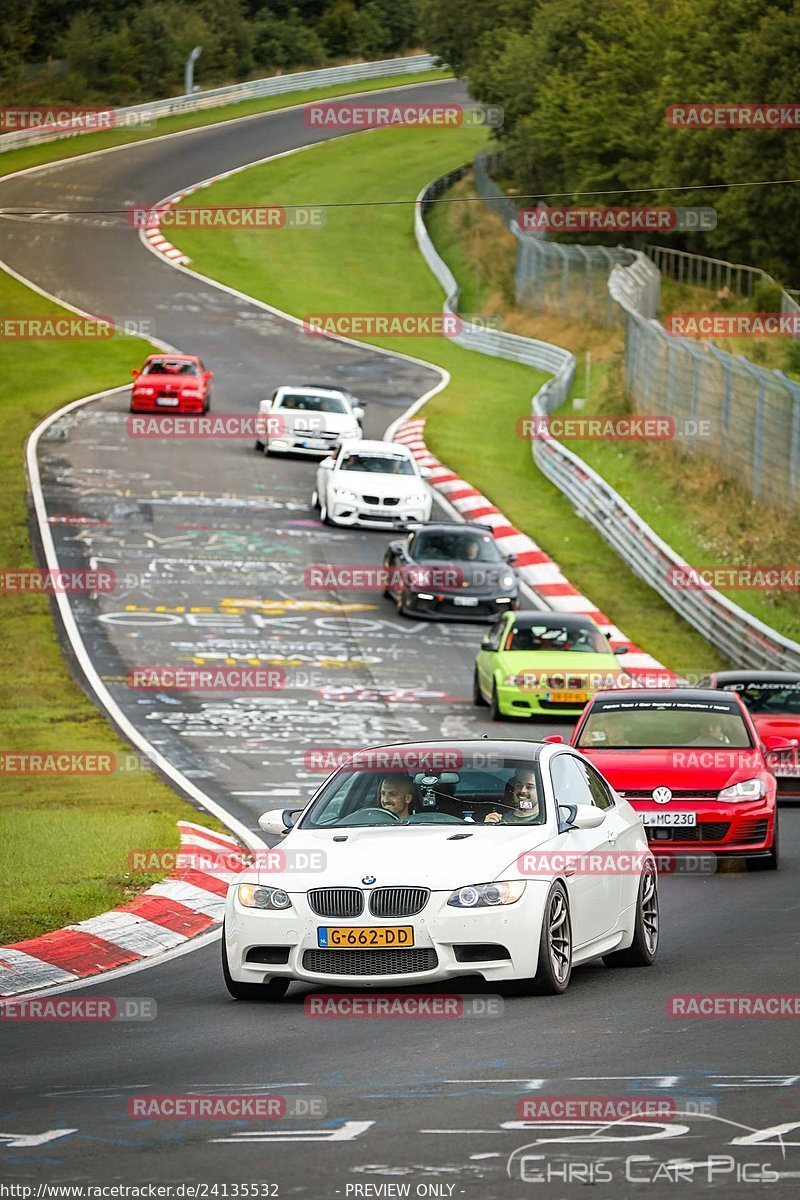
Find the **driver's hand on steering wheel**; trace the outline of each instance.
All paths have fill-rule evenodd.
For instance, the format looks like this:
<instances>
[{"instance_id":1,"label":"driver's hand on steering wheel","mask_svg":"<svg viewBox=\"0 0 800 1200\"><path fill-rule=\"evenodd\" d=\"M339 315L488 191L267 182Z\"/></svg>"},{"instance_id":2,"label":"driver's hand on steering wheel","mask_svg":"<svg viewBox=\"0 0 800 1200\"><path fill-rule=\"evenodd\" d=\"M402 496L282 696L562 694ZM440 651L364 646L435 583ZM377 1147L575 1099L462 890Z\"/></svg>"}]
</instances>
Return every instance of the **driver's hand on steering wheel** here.
<instances>
[{"instance_id":1,"label":"driver's hand on steering wheel","mask_svg":"<svg viewBox=\"0 0 800 1200\"><path fill-rule=\"evenodd\" d=\"M501 813L494 811L487 814L484 819L484 823L501 823L503 818Z\"/></svg>"}]
</instances>

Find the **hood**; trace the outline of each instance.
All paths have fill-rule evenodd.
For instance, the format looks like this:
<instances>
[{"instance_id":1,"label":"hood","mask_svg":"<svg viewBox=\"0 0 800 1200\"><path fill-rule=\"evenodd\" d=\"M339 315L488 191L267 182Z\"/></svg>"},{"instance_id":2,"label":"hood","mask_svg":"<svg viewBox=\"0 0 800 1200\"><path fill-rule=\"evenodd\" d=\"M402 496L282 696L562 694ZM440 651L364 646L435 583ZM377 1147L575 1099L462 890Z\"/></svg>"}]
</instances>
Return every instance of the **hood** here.
<instances>
[{"instance_id":1,"label":"hood","mask_svg":"<svg viewBox=\"0 0 800 1200\"><path fill-rule=\"evenodd\" d=\"M760 737L772 736L800 742L800 716L795 715L756 714L751 712L750 714Z\"/></svg>"},{"instance_id":2,"label":"hood","mask_svg":"<svg viewBox=\"0 0 800 1200\"><path fill-rule=\"evenodd\" d=\"M332 481L334 487L344 490L351 490L362 495L376 495L380 497L404 496L425 491L424 481L415 475L385 475L371 472L353 471L336 471Z\"/></svg>"},{"instance_id":3,"label":"hood","mask_svg":"<svg viewBox=\"0 0 800 1200\"><path fill-rule=\"evenodd\" d=\"M145 387L162 389L167 388L178 390L200 390L205 386L205 381L202 375L193 376L164 373L153 373L155 374L140 375L134 381L134 388Z\"/></svg>"},{"instance_id":4,"label":"hood","mask_svg":"<svg viewBox=\"0 0 800 1200\"><path fill-rule=\"evenodd\" d=\"M525 851L540 846L553 836L547 825L526 827L449 824L440 826L359 828L351 826L329 831L297 829L280 843L286 853L307 851L325 855L326 870L271 872L263 869L258 872L259 882L276 886L278 879L287 892L302 892L319 887L362 887L362 876L375 875L375 886L425 886L437 891L450 890L469 884L489 882L506 873L513 878L516 858ZM345 842L334 842L334 836L348 836ZM454 839L453 834L473 835Z\"/></svg>"},{"instance_id":5,"label":"hood","mask_svg":"<svg viewBox=\"0 0 800 1200\"><path fill-rule=\"evenodd\" d=\"M766 772L766 765L759 749L708 748L687 746L672 749L620 750L580 750L594 764L617 791L624 793L630 790L651 790L661 786L669 787L673 791L701 789L716 792L731 784L748 779Z\"/></svg>"},{"instance_id":6,"label":"hood","mask_svg":"<svg viewBox=\"0 0 800 1200\"><path fill-rule=\"evenodd\" d=\"M569 685L569 689L590 690L612 686L621 678L629 678L613 654L607 654L567 651L500 651L498 657L498 664L505 675L529 673L533 676L551 673L555 676L567 676L562 687Z\"/></svg>"}]
</instances>

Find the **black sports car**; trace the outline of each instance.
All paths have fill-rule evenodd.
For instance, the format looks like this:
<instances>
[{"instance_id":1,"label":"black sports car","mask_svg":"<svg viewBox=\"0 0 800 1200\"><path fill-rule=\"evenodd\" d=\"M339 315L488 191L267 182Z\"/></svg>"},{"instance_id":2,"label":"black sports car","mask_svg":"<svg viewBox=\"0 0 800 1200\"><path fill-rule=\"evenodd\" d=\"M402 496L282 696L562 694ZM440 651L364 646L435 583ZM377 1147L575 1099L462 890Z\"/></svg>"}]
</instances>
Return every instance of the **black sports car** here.
<instances>
[{"instance_id":1,"label":"black sports car","mask_svg":"<svg viewBox=\"0 0 800 1200\"><path fill-rule=\"evenodd\" d=\"M498 615L519 606L519 579L513 567L514 555L504 556L498 548L490 527L474 523L432 521L416 528L403 538L390 543L383 557L387 578L384 594L394 599L399 614L421 618L470 621L494 621Z\"/></svg>"}]
</instances>

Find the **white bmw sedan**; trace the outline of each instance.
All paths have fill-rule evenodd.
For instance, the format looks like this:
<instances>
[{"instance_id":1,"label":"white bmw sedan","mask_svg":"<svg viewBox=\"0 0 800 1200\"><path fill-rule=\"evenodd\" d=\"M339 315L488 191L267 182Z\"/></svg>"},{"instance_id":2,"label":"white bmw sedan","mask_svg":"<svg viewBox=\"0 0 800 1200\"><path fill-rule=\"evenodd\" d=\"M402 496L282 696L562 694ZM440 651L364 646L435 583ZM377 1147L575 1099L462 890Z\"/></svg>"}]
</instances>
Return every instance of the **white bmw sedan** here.
<instances>
[{"instance_id":1,"label":"white bmw sedan","mask_svg":"<svg viewBox=\"0 0 800 1200\"><path fill-rule=\"evenodd\" d=\"M312 499L313 506L319 508L323 522L329 524L383 528L395 528L411 521L427 521L431 516L432 499L420 469L410 450L399 443L364 440L357 443L343 442L338 453L322 461L317 469L316 486Z\"/></svg>"},{"instance_id":2,"label":"white bmw sedan","mask_svg":"<svg viewBox=\"0 0 800 1200\"><path fill-rule=\"evenodd\" d=\"M274 810L261 816L260 827L283 840L228 888L223 936L223 972L228 991L238 999L281 999L293 979L307 984L368 987L421 984L469 975L522 992L559 994L567 988L573 967L600 955L608 966L649 966L656 958L659 930L656 866L638 814L580 753L565 745L483 740L470 742L407 744L357 752L321 786L302 812Z\"/></svg>"},{"instance_id":3,"label":"white bmw sedan","mask_svg":"<svg viewBox=\"0 0 800 1200\"><path fill-rule=\"evenodd\" d=\"M364 417L364 409L352 394L344 390L303 385L278 387L270 399L260 401L259 415L263 420L263 428L255 440L255 449L264 451L265 455L290 453L323 458L337 450L342 441L360 439L362 435L361 424Z\"/></svg>"}]
</instances>

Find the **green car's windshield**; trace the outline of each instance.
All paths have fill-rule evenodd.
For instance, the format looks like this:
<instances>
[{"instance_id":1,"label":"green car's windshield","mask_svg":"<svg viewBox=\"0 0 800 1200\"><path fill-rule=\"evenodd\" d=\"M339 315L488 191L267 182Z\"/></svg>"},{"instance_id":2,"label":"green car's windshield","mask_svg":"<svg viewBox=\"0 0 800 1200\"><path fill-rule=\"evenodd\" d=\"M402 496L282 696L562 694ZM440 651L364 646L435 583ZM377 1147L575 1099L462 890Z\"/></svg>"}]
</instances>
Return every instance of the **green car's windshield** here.
<instances>
[{"instance_id":1,"label":"green car's windshield","mask_svg":"<svg viewBox=\"0 0 800 1200\"><path fill-rule=\"evenodd\" d=\"M612 654L608 641L599 630L588 626L575 626L570 624L553 622L544 622L533 625L525 624L513 626L506 637L503 649L507 651L548 651L579 652L599 654Z\"/></svg>"}]
</instances>

